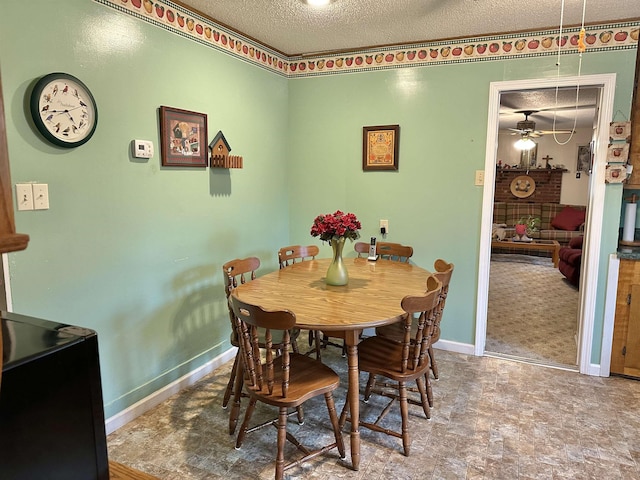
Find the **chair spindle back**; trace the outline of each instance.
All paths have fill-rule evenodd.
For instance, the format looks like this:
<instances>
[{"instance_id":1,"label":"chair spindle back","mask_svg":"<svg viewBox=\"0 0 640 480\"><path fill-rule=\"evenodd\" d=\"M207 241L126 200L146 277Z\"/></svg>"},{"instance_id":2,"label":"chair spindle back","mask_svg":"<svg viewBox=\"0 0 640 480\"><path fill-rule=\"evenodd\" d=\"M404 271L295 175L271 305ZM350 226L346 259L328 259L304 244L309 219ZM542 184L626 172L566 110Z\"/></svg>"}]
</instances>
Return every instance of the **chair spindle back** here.
<instances>
[{"instance_id":1,"label":"chair spindle back","mask_svg":"<svg viewBox=\"0 0 640 480\"><path fill-rule=\"evenodd\" d=\"M428 349L431 344L431 337L437 314L442 284L435 276L430 275L427 280L427 290L423 296L407 296L402 299L401 306L406 314L404 321L404 333L402 343L402 363L401 368L403 373L423 366L428 360ZM412 339L412 324L414 315L418 316L417 323L414 327L414 331Z\"/></svg>"},{"instance_id":2,"label":"chair spindle back","mask_svg":"<svg viewBox=\"0 0 640 480\"><path fill-rule=\"evenodd\" d=\"M246 303L233 296L231 296L231 304L240 338L240 347L244 360L250 383L254 389L261 391L266 383L269 394L273 394L274 388L278 388L275 380L279 378L282 395L286 399L289 385L290 355L289 351L291 344L289 330L295 327L296 318L294 313L287 310L277 311L268 311L258 306ZM277 344L280 351L280 357L274 357L273 338L273 331L280 331L276 337L283 339ZM264 338L265 348L260 348L260 329L264 330ZM266 359L263 365L261 355L262 350Z\"/></svg>"},{"instance_id":3,"label":"chair spindle back","mask_svg":"<svg viewBox=\"0 0 640 480\"><path fill-rule=\"evenodd\" d=\"M378 242L376 248L377 253L381 258L396 261L408 263L413 254L413 248L410 246L406 246L398 243L382 242Z\"/></svg>"},{"instance_id":4,"label":"chair spindle back","mask_svg":"<svg viewBox=\"0 0 640 480\"><path fill-rule=\"evenodd\" d=\"M281 248L278 253L278 256L280 268L284 268L298 261L303 261L309 259L314 259L319 253L319 248L315 245L304 246L298 245Z\"/></svg>"}]
</instances>

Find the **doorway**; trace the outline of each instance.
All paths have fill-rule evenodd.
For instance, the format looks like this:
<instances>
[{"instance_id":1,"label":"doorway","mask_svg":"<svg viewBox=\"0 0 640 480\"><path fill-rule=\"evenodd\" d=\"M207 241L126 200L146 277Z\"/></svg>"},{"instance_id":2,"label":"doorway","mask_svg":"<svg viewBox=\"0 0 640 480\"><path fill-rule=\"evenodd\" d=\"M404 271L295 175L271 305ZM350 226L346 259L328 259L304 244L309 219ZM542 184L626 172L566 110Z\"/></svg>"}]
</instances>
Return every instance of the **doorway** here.
<instances>
[{"instance_id":1,"label":"doorway","mask_svg":"<svg viewBox=\"0 0 640 480\"><path fill-rule=\"evenodd\" d=\"M591 87L600 89L600 96L597 107L597 118L594 136L594 163L590 179L591 185L588 201L589 222L584 237L581 285L579 296L577 341L578 345L578 367L581 373L590 374L599 374L591 368L590 361L592 346L595 309L604 204L604 180L606 153L608 141L608 124L613 112L613 100L615 85L615 74L500 82L491 83L490 90L486 152L485 159L485 183L484 187L480 247L477 306L475 355L484 356L486 341L492 226L496 156L497 152L500 98L503 93L526 90L538 90L559 87Z\"/></svg>"},{"instance_id":2,"label":"doorway","mask_svg":"<svg viewBox=\"0 0 640 480\"><path fill-rule=\"evenodd\" d=\"M583 165L578 162L577 151L592 142L600 88L564 87L503 92L500 97L496 182L494 192L495 206L493 224L514 220L512 216L526 212L532 220L529 233L534 243L559 241L560 246L569 246L569 239L575 239L572 245L576 246L582 237L584 225L573 231L554 231L549 223L562 209L553 205L567 205L585 210L589 198L590 160ZM503 247L493 248L491 255L485 353L521 361L576 370L577 361L577 338L579 291L574 268L581 255L571 251L571 264L561 264L560 268L571 275L568 280L552 259L552 250L529 250L527 241L515 243L516 250ZM524 192L514 191L508 186L519 178L528 178L534 183ZM528 142L526 150L517 148Z\"/></svg>"}]
</instances>

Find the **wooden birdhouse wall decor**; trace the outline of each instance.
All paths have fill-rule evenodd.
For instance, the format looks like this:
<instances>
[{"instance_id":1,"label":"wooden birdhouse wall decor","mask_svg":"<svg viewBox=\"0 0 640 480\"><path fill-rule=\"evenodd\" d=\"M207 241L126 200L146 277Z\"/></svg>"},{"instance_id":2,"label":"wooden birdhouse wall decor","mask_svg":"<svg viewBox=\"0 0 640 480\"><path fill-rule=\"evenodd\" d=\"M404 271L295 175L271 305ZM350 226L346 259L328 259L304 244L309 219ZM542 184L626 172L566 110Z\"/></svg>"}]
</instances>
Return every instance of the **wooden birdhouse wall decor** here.
<instances>
[{"instance_id":1,"label":"wooden birdhouse wall decor","mask_svg":"<svg viewBox=\"0 0 640 480\"><path fill-rule=\"evenodd\" d=\"M212 168L243 168L243 156L230 155L231 149L222 132L220 130L211 142L210 141L209 148L211 149L210 166Z\"/></svg>"}]
</instances>

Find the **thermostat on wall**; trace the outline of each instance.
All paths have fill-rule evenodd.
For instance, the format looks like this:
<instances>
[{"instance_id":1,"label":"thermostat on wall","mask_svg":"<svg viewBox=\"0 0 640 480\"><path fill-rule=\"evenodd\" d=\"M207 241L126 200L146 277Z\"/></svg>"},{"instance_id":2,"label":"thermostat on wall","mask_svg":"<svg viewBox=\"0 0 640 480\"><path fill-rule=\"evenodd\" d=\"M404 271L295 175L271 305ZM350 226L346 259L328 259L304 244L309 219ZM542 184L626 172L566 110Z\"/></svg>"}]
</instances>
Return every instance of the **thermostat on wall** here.
<instances>
[{"instance_id":1,"label":"thermostat on wall","mask_svg":"<svg viewBox=\"0 0 640 480\"><path fill-rule=\"evenodd\" d=\"M140 140L134 140L132 143L133 152L133 156L137 158L151 158L154 152L153 145L152 141Z\"/></svg>"}]
</instances>

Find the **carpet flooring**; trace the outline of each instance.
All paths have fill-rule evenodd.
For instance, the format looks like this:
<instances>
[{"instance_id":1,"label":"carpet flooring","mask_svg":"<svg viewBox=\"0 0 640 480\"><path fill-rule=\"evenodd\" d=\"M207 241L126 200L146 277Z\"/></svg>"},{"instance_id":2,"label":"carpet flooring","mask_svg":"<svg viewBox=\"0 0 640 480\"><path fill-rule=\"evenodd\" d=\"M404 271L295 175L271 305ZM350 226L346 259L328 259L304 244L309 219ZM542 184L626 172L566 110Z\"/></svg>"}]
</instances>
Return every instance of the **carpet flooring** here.
<instances>
[{"instance_id":1,"label":"carpet flooring","mask_svg":"<svg viewBox=\"0 0 640 480\"><path fill-rule=\"evenodd\" d=\"M576 342L579 295L578 289L567 282L564 276L555 268L549 258L512 254L493 254L491 258L487 328L485 351L552 365L577 366L577 349Z\"/></svg>"}]
</instances>

